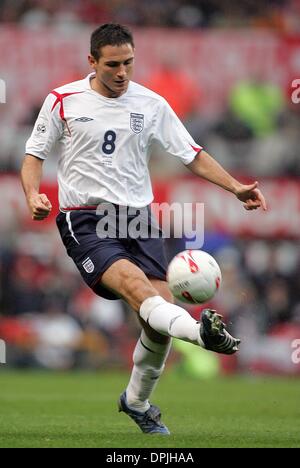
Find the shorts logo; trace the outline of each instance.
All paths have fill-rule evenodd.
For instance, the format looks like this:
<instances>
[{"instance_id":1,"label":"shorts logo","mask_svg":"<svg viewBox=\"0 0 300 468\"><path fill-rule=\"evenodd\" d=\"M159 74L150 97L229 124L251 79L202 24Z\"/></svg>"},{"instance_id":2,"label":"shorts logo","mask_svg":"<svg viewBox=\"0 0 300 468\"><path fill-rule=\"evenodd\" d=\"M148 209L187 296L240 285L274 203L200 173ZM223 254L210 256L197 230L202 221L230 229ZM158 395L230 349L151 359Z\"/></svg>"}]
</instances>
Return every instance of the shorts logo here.
<instances>
[{"instance_id":1,"label":"shorts logo","mask_svg":"<svg viewBox=\"0 0 300 468\"><path fill-rule=\"evenodd\" d=\"M82 262L82 265L85 270L87 273L91 273L93 272L95 267L91 259L90 258L89 256L88 258L83 261L85 262Z\"/></svg>"},{"instance_id":2,"label":"shorts logo","mask_svg":"<svg viewBox=\"0 0 300 468\"><path fill-rule=\"evenodd\" d=\"M44 133L46 132L46 128L45 124L42 123L38 123L37 128L37 132L40 133Z\"/></svg>"},{"instance_id":3,"label":"shorts logo","mask_svg":"<svg viewBox=\"0 0 300 468\"><path fill-rule=\"evenodd\" d=\"M138 133L142 132L142 131L144 127L144 115L142 114L134 113L130 113L130 126L133 131L134 132L138 134Z\"/></svg>"}]
</instances>

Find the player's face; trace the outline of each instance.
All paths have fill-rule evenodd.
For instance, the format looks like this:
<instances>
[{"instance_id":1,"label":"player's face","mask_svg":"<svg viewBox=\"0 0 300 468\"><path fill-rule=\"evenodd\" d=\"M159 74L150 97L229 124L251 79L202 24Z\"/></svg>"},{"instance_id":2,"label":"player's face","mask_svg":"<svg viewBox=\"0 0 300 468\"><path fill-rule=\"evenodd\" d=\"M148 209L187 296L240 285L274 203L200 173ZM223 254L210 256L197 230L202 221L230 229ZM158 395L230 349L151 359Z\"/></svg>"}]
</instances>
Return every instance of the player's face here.
<instances>
[{"instance_id":1,"label":"player's face","mask_svg":"<svg viewBox=\"0 0 300 468\"><path fill-rule=\"evenodd\" d=\"M112 46L108 45L101 48L101 54L99 60L97 61L91 56L89 56L89 61L96 74L95 80L92 81L92 88L99 92L106 97L118 97L126 92L133 73L134 51L130 43L118 46Z\"/></svg>"}]
</instances>

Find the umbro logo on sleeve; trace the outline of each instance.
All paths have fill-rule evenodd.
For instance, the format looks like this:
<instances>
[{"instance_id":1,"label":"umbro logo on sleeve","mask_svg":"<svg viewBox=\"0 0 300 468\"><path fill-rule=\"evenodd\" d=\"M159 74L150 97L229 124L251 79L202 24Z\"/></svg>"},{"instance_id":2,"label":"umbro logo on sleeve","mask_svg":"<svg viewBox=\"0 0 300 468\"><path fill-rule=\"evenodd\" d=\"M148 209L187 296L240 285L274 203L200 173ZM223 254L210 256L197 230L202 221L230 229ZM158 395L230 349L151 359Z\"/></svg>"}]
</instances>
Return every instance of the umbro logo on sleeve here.
<instances>
[{"instance_id":1,"label":"umbro logo on sleeve","mask_svg":"<svg viewBox=\"0 0 300 468\"><path fill-rule=\"evenodd\" d=\"M94 120L93 118L83 117L79 117L81 118L76 118L75 121L84 122L86 122Z\"/></svg>"}]
</instances>

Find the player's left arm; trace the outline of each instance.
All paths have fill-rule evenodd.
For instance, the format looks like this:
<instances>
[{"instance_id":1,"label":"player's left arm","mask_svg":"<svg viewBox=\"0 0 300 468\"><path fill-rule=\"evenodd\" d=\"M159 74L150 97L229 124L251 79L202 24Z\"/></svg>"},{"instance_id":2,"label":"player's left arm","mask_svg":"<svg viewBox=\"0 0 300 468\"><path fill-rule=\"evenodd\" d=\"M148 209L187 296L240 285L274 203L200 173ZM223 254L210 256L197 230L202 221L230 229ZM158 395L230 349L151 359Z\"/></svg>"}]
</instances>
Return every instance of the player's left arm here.
<instances>
[{"instance_id":1,"label":"player's left arm","mask_svg":"<svg viewBox=\"0 0 300 468\"><path fill-rule=\"evenodd\" d=\"M241 183L233 177L214 159L205 151L201 150L197 155L193 161L186 166L196 175L215 184L232 193L242 202L246 210L253 210L261 207L263 210L267 210L267 205L264 197L262 193L258 188L258 182L256 181L250 185L246 185Z\"/></svg>"}]
</instances>

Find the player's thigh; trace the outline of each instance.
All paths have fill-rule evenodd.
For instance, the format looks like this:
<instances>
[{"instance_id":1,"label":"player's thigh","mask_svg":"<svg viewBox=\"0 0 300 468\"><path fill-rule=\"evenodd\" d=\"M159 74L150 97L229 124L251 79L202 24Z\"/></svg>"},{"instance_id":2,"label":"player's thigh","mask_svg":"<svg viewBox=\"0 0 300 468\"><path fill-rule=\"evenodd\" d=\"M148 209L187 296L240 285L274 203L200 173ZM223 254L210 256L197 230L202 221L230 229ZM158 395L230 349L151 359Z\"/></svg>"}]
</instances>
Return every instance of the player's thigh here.
<instances>
[{"instance_id":1,"label":"player's thigh","mask_svg":"<svg viewBox=\"0 0 300 468\"><path fill-rule=\"evenodd\" d=\"M147 277L141 269L133 263L126 259L119 259L110 266L103 274L101 278L101 283L107 288L113 291L125 299L134 310L139 311L140 306L146 298L160 294L153 286Z\"/></svg>"}]
</instances>

